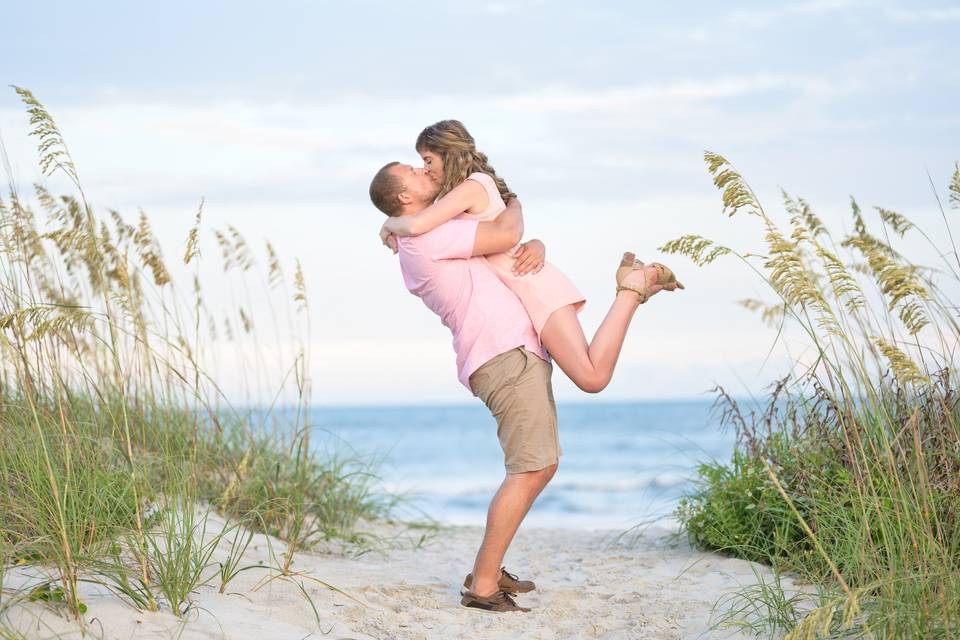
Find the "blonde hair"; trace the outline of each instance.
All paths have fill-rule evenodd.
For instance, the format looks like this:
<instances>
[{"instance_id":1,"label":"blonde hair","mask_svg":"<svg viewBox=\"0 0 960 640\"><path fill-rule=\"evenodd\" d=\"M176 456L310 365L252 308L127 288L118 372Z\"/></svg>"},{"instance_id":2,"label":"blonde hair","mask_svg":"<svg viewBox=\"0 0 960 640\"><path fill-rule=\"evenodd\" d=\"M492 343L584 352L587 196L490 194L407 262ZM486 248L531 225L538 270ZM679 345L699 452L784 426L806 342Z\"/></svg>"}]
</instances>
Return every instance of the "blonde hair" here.
<instances>
[{"instance_id":1,"label":"blonde hair","mask_svg":"<svg viewBox=\"0 0 960 640\"><path fill-rule=\"evenodd\" d=\"M443 120L427 127L419 134L415 147L418 152L430 151L441 157L444 173L443 182L437 197L441 197L466 180L469 175L475 172L485 173L493 179L504 201L518 196L507 187L504 180L497 175L493 167L489 164L487 156L476 149L475 141L460 121L454 120Z\"/></svg>"}]
</instances>

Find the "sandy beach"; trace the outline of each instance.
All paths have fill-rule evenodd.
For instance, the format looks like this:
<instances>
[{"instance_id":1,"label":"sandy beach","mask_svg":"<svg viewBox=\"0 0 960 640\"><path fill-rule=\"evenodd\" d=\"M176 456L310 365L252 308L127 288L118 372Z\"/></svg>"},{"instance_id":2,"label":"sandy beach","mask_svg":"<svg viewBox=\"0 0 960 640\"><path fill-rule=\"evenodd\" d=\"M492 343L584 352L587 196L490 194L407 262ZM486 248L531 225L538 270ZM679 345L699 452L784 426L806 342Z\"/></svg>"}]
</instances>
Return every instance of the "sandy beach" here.
<instances>
[{"instance_id":1,"label":"sandy beach","mask_svg":"<svg viewBox=\"0 0 960 640\"><path fill-rule=\"evenodd\" d=\"M522 529L507 555L507 568L523 577L537 580L537 591L519 597L522 605L533 607L530 613L492 614L459 607L459 589L483 530L475 526L438 529L425 543L417 545L422 530L380 526L375 533L391 537L385 548L357 556L331 551L296 555L293 578L270 580L271 571L257 568L240 574L220 595L216 575L193 595L194 606L181 621L166 608L155 614L138 611L100 586L86 583L82 589L87 630L94 637L109 639L216 638L247 640L294 638L433 640L456 638L508 638L538 640L573 638L636 639L743 638L731 629L709 631L711 607L725 591L755 581L753 567L767 574L767 569L739 560L693 551L685 543L661 532L637 538L621 537L620 532L543 529ZM80 637L78 625L67 620L64 612L43 604L23 602L8 612L9 622L29 638ZM284 543L257 534L243 559L247 564L268 563L270 544L280 554ZM5 588L22 588L38 580L37 568L21 567L8 571ZM317 614L300 590L299 584L310 595ZM227 550L218 548L213 561L221 560ZM337 587L342 593L329 589L318 581Z\"/></svg>"}]
</instances>

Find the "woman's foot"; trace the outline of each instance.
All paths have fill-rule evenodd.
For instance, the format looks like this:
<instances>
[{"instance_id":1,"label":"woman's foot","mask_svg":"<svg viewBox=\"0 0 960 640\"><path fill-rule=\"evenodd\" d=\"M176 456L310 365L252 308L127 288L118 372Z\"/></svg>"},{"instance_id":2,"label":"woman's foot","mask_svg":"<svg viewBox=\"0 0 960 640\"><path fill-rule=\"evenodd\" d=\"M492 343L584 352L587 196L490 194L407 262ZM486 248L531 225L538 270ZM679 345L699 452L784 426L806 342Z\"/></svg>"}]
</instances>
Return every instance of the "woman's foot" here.
<instances>
[{"instance_id":1,"label":"woman's foot","mask_svg":"<svg viewBox=\"0 0 960 640\"><path fill-rule=\"evenodd\" d=\"M623 255L622 260L616 272L615 278L616 284L619 287L622 283L625 277L631 273L636 269L643 266L643 263L636 260L634 252L625 252Z\"/></svg>"},{"instance_id":2,"label":"woman's foot","mask_svg":"<svg viewBox=\"0 0 960 640\"><path fill-rule=\"evenodd\" d=\"M625 252L616 273L617 293L624 289L636 292L641 298L640 303L642 304L651 296L662 289L672 291L686 288L676 278L675 274L667 267L660 263L653 263L646 265L637 259L632 252ZM635 274L640 271L644 276L639 277Z\"/></svg>"},{"instance_id":3,"label":"woman's foot","mask_svg":"<svg viewBox=\"0 0 960 640\"><path fill-rule=\"evenodd\" d=\"M640 266L635 267L628 273L624 274L622 278L618 279L617 293L624 291L629 291L635 293L639 298L639 303L642 304L665 287L657 282L661 274L660 270L653 265L644 265Z\"/></svg>"},{"instance_id":4,"label":"woman's foot","mask_svg":"<svg viewBox=\"0 0 960 640\"><path fill-rule=\"evenodd\" d=\"M684 285L678 280L672 270L660 263L654 262L650 266L655 268L657 272L657 283L663 285L664 290L672 291L679 289L685 289Z\"/></svg>"}]
</instances>

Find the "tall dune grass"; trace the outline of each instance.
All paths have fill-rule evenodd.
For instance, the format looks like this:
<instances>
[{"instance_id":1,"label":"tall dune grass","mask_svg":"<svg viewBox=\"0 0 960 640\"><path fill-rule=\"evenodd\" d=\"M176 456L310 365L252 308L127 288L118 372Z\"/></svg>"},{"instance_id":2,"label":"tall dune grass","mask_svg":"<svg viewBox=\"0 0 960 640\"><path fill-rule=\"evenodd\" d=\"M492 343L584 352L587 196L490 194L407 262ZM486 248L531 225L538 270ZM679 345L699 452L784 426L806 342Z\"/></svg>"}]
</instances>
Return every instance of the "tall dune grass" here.
<instances>
[{"instance_id":1,"label":"tall dune grass","mask_svg":"<svg viewBox=\"0 0 960 640\"><path fill-rule=\"evenodd\" d=\"M766 245L758 255L691 234L665 244L661 250L687 256L702 267L718 259L738 258L769 288L773 301L743 300L782 334L799 335L807 346L800 373L775 383L764 408L746 412L720 388L717 399L726 424L737 430L738 446L730 463L711 462L700 466L698 489L682 501L678 514L693 544L772 564L778 571L790 571L820 587L818 597L804 602L785 592L780 581L747 588L732 597L737 604L720 622L746 625L761 633L786 630L788 638L842 637L947 638L960 636L960 409L958 405L956 352L960 338L956 299L960 277L960 259L952 235L950 213L940 206L944 229L929 234L900 213L877 207L869 217L851 200L852 232L837 237L805 201L784 193L785 224L766 211L742 176L722 156L707 152L704 159L723 200L724 214L761 227ZM934 262L929 267L913 263L896 246L911 233L929 247ZM948 186L950 207L960 208L960 165Z\"/></svg>"},{"instance_id":2,"label":"tall dune grass","mask_svg":"<svg viewBox=\"0 0 960 640\"><path fill-rule=\"evenodd\" d=\"M381 516L389 504L376 492L368 466L354 459L321 457L310 447L309 328L305 279L298 263L289 285L277 253L267 244L266 272L259 271L259 258L235 228L217 234L225 272L240 281L239 304L218 334L222 310L208 310L199 274L202 204L187 238L182 263L196 275L187 292L179 289L145 213L132 224L115 211L100 217L90 204L65 141L51 115L28 90L16 88L30 118L31 134L37 138L42 174L67 186L60 196L41 183L27 196L13 185L0 203L0 505L0 546L4 562L24 561L51 569L53 582L32 592L33 599L61 600L75 616L84 612L77 585L84 580L98 581L143 610L169 609L179 616L189 609L190 593L212 574L211 543L202 536L210 509L288 542L277 572L289 572L294 554L330 537L352 539L357 520ZM211 355L237 347L235 333L257 344L250 309L259 294L272 310L278 343L294 343L290 353L274 352L294 382L276 381L277 395L292 384L295 409L285 423L268 408L254 412L234 409L207 368ZM234 557L219 579L227 581L243 569ZM246 287L248 278L263 282L262 292ZM285 321L273 311L294 308ZM245 536L233 535L233 545L244 545Z\"/></svg>"}]
</instances>

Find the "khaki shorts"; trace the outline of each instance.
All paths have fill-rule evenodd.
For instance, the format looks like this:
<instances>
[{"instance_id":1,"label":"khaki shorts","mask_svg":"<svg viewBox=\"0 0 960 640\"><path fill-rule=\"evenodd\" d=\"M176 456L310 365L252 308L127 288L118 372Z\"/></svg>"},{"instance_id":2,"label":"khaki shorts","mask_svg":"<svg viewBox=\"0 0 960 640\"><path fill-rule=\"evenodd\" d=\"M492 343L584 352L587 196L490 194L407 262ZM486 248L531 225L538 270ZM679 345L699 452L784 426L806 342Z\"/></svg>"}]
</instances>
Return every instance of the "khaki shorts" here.
<instances>
[{"instance_id":1,"label":"khaki shorts","mask_svg":"<svg viewBox=\"0 0 960 640\"><path fill-rule=\"evenodd\" d=\"M469 379L472 390L486 405L497 420L499 441L504 453L507 473L512 474L539 470L557 463L562 451L559 444L556 411L551 382L552 364L519 347L491 359L474 372Z\"/></svg>"}]
</instances>

